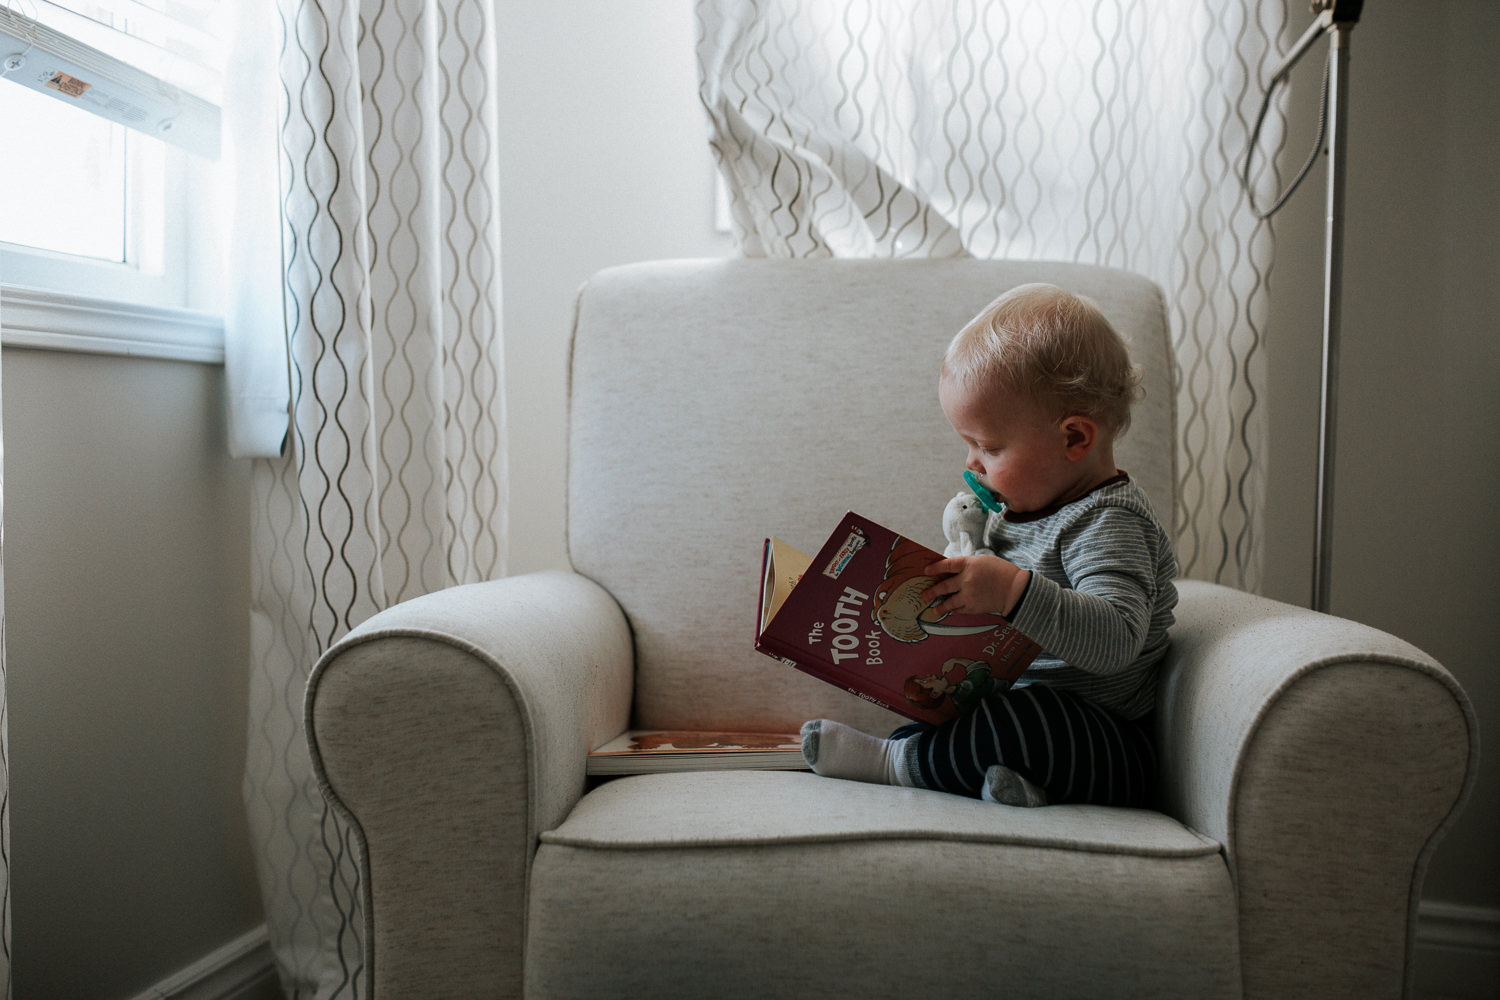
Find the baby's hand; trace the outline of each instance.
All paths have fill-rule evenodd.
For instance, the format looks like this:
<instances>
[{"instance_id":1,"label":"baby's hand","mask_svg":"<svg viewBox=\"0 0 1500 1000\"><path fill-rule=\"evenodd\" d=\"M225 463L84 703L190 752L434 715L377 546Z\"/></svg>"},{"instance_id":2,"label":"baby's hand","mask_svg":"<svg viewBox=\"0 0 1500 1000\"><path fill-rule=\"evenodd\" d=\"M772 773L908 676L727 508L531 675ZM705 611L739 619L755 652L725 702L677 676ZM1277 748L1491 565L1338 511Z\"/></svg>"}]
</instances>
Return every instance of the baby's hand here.
<instances>
[{"instance_id":1,"label":"baby's hand","mask_svg":"<svg viewBox=\"0 0 1500 1000\"><path fill-rule=\"evenodd\" d=\"M937 578L937 582L921 594L922 602L938 602L937 609L945 613L962 614L1010 614L1025 591L1031 573L993 554L945 558L926 567L925 574Z\"/></svg>"}]
</instances>

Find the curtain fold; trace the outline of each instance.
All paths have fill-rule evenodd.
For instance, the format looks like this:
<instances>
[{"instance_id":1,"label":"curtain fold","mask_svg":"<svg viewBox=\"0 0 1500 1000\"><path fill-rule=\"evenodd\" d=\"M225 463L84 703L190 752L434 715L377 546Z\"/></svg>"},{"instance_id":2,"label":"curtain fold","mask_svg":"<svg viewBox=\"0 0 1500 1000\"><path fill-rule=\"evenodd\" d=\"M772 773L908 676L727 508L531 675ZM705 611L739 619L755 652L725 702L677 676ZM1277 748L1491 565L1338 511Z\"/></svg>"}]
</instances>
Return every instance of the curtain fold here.
<instances>
[{"instance_id":1,"label":"curtain fold","mask_svg":"<svg viewBox=\"0 0 1500 1000\"><path fill-rule=\"evenodd\" d=\"M223 129L224 153L218 165L219 231L227 235L221 254L228 303L225 318L226 415L229 454L237 458L274 458L283 455L289 431L289 364L283 322L283 308L278 143L280 92L275 5L247 2L234 6L224 100Z\"/></svg>"},{"instance_id":2,"label":"curtain fold","mask_svg":"<svg viewBox=\"0 0 1500 1000\"><path fill-rule=\"evenodd\" d=\"M1277 61L1276 46L1288 25L1284 0L881 0L854 5L831 0L697 0L700 93L741 252L750 256L963 256L1070 260L1114 266L1149 275L1164 289L1174 337L1180 433L1177 551L1186 574L1255 590L1259 583L1264 433L1258 398L1273 244L1270 227L1252 213L1236 176L1262 92L1259 80ZM1267 117L1264 143L1278 148L1286 125L1279 105ZM1278 183L1272 155L1254 182L1263 202Z\"/></svg>"},{"instance_id":3,"label":"curtain fold","mask_svg":"<svg viewBox=\"0 0 1500 1000\"><path fill-rule=\"evenodd\" d=\"M257 460L254 471L251 710L244 794L258 860L272 946L289 996L354 997L366 994L358 872L351 836L328 810L311 774L302 722L302 695L309 668L330 644L376 611L425 592L501 575L506 560L494 38L488 0L280 0L282 105L280 137L281 303L291 365L291 428L284 457Z\"/></svg>"}]
</instances>

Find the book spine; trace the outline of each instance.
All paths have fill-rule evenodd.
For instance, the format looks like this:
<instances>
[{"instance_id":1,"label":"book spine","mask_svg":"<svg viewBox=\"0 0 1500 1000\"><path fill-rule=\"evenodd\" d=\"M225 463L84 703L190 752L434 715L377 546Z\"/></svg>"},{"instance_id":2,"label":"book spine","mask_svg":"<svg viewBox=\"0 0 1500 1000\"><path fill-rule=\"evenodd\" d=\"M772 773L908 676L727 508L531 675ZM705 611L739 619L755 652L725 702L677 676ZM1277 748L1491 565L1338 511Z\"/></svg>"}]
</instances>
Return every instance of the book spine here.
<instances>
[{"instance_id":1,"label":"book spine","mask_svg":"<svg viewBox=\"0 0 1500 1000\"><path fill-rule=\"evenodd\" d=\"M755 647L758 651L823 682L842 689L865 701L915 721L937 724L945 721L949 716L933 711L925 711L906 704L893 704L863 690L852 681L846 672L821 660L799 660L787 654L787 649L773 640L757 639Z\"/></svg>"},{"instance_id":2,"label":"book spine","mask_svg":"<svg viewBox=\"0 0 1500 1000\"><path fill-rule=\"evenodd\" d=\"M795 650L772 638L759 637L754 644L757 651L770 656L798 670L831 684L852 690L852 681L846 671L818 658L803 658L791 655Z\"/></svg>"}]
</instances>

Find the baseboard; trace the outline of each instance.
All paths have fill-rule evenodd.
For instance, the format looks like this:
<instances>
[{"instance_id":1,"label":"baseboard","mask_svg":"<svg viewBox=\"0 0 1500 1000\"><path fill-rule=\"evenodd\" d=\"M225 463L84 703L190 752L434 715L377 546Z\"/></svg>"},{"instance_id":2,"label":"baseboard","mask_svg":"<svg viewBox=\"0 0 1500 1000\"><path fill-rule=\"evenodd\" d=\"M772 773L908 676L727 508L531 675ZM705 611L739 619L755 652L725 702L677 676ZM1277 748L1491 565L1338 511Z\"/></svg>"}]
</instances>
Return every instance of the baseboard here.
<instances>
[{"instance_id":1,"label":"baseboard","mask_svg":"<svg viewBox=\"0 0 1500 1000\"><path fill-rule=\"evenodd\" d=\"M280 990L266 928L262 925L228 943L137 995L133 1000L261 1000L279 996Z\"/></svg>"},{"instance_id":2,"label":"baseboard","mask_svg":"<svg viewBox=\"0 0 1500 1000\"><path fill-rule=\"evenodd\" d=\"M1424 901L1419 905L1416 938L1415 970L1413 995L1416 1000L1487 1000L1496 996L1500 977L1500 909Z\"/></svg>"}]
</instances>

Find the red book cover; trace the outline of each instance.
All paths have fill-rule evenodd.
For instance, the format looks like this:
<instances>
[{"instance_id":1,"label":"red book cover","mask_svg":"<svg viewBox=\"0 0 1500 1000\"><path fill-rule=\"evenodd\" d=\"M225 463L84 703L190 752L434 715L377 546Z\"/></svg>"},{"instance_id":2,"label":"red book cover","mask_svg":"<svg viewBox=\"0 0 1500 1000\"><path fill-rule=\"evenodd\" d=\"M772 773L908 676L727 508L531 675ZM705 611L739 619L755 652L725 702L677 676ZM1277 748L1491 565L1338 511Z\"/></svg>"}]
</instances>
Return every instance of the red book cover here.
<instances>
[{"instance_id":1,"label":"red book cover","mask_svg":"<svg viewBox=\"0 0 1500 1000\"><path fill-rule=\"evenodd\" d=\"M766 540L756 650L912 719L937 724L973 707L982 697L1007 689L1041 651L1041 647L1000 615L946 615L919 598L934 580L922 571L943 557L934 551L854 512L848 513L815 556L809 558L777 539Z\"/></svg>"}]
</instances>

